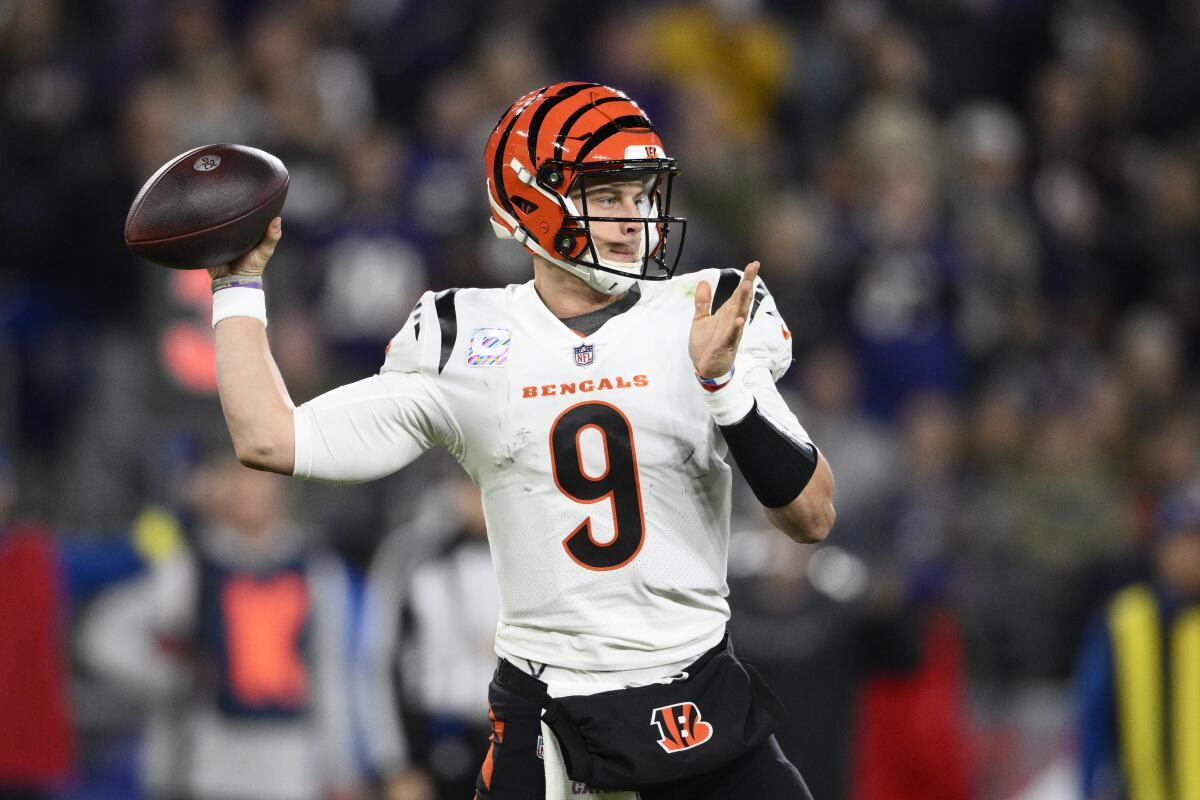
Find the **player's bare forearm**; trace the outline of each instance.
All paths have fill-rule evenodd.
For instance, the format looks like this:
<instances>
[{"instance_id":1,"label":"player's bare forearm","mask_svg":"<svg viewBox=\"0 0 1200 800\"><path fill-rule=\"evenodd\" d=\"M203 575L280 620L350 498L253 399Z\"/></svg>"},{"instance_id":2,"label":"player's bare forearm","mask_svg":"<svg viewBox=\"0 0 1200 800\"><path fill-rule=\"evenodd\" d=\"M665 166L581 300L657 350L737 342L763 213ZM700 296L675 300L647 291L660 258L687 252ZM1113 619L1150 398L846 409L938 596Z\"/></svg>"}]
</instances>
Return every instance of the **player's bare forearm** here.
<instances>
[{"instance_id":1,"label":"player's bare forearm","mask_svg":"<svg viewBox=\"0 0 1200 800\"><path fill-rule=\"evenodd\" d=\"M795 541L801 543L816 543L825 539L834 523L836 514L833 503L834 479L827 461L820 456L817 466L809 482L797 497L787 505L777 508L765 508L767 519L772 525Z\"/></svg>"},{"instance_id":2,"label":"player's bare forearm","mask_svg":"<svg viewBox=\"0 0 1200 800\"><path fill-rule=\"evenodd\" d=\"M265 328L261 322L249 317L231 317L218 323L215 329L217 379L222 407L238 460L248 467L289 475L293 474L295 455L293 404L269 348Z\"/></svg>"},{"instance_id":3,"label":"player's bare forearm","mask_svg":"<svg viewBox=\"0 0 1200 800\"><path fill-rule=\"evenodd\" d=\"M217 323L215 329L217 380L222 407L238 460L248 467L289 475L294 471L295 445L292 401L269 348L264 322L250 316L231 316ZM258 244L250 251L233 262L208 269L211 278L218 279L233 275L254 279L261 277L282 236L282 219L275 216Z\"/></svg>"}]
</instances>

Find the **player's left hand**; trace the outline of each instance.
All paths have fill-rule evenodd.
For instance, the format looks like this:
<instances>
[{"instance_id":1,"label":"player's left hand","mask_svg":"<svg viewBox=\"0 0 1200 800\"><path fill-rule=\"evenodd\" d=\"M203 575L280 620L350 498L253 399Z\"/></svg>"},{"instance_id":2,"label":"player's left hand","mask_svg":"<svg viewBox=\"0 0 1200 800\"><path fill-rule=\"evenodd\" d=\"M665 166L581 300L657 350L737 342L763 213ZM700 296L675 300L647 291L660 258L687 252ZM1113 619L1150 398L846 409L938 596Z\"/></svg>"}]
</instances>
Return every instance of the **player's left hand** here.
<instances>
[{"instance_id":1,"label":"player's left hand","mask_svg":"<svg viewBox=\"0 0 1200 800\"><path fill-rule=\"evenodd\" d=\"M733 364L748 315L753 293L753 285L761 264L755 261L747 265L742 281L726 302L713 313L709 313L712 300L712 286L707 282L702 282L698 285L695 296L695 314L692 322L689 343L689 353L697 374L705 378L716 378L728 373Z\"/></svg>"}]
</instances>

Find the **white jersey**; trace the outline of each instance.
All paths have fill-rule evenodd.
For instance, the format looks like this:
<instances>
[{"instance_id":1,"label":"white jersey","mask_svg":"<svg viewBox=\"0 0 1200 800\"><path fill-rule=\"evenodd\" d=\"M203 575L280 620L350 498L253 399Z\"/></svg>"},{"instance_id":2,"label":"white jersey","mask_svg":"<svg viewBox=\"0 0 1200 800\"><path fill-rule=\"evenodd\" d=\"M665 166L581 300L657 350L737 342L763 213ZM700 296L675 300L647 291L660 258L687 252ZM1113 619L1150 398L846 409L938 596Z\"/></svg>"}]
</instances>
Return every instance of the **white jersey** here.
<instances>
[{"instance_id":1,"label":"white jersey","mask_svg":"<svg viewBox=\"0 0 1200 800\"><path fill-rule=\"evenodd\" d=\"M399 469L429 447L441 445L453 453L481 489L500 596L496 649L501 655L581 670L627 670L663 665L697 655L720 641L728 616L726 577L732 482L724 441L707 408L687 350L696 288L701 279L714 286L715 308L734 290L741 276L736 270L708 270L660 282L642 282L640 300L586 337L570 329L546 308L530 282L501 289L467 289L425 294L392 342L380 375L333 391L299 407L296 413L296 476L335 481L366 480ZM737 371L766 410L807 442L808 438L773 386L791 362L790 335L761 281L737 359Z\"/></svg>"}]
</instances>

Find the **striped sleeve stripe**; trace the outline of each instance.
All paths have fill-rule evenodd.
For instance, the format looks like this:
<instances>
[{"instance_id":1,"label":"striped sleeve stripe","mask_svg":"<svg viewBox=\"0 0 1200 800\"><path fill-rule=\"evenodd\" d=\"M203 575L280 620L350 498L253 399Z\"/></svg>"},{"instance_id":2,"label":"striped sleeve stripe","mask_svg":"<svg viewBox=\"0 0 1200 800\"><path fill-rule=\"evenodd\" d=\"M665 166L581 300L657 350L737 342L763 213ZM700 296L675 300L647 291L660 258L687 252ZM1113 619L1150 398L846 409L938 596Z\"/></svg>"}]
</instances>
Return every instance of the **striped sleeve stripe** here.
<instances>
[{"instance_id":1,"label":"striped sleeve stripe","mask_svg":"<svg viewBox=\"0 0 1200 800\"><path fill-rule=\"evenodd\" d=\"M760 305L770 294L763 283L759 281L755 288L753 301L749 316L749 321L753 321Z\"/></svg>"},{"instance_id":2,"label":"striped sleeve stripe","mask_svg":"<svg viewBox=\"0 0 1200 800\"><path fill-rule=\"evenodd\" d=\"M710 313L715 313L732 295L741 281L741 276L736 269L727 268L721 270L721 274L714 291L712 302L710 306Z\"/></svg>"},{"instance_id":3,"label":"striped sleeve stripe","mask_svg":"<svg viewBox=\"0 0 1200 800\"><path fill-rule=\"evenodd\" d=\"M455 304L455 296L458 289L450 289L438 294L435 300L435 309L441 331L441 346L438 369L439 374L443 371L454 348L457 336L457 318Z\"/></svg>"}]
</instances>

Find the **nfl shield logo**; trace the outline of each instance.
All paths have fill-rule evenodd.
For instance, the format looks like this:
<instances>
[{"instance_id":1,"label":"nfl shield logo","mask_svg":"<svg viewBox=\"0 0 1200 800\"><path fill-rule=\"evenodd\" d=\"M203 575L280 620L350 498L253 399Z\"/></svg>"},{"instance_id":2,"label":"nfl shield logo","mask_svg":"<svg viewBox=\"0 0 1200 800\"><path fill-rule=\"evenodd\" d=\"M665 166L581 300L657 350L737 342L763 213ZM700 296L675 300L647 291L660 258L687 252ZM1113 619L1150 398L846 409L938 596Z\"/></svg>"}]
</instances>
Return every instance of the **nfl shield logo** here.
<instances>
[{"instance_id":1,"label":"nfl shield logo","mask_svg":"<svg viewBox=\"0 0 1200 800\"><path fill-rule=\"evenodd\" d=\"M577 366L587 366L593 364L595 355L593 344L582 344L573 348L575 362Z\"/></svg>"}]
</instances>

